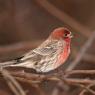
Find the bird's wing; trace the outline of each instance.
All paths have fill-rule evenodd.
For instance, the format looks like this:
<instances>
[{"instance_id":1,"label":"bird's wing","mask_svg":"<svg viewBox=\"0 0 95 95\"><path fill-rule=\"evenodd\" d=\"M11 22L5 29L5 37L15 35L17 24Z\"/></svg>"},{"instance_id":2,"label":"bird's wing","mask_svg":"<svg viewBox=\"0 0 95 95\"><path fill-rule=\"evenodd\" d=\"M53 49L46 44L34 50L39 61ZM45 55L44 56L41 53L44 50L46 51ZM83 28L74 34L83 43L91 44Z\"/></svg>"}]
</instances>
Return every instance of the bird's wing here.
<instances>
[{"instance_id":1,"label":"bird's wing","mask_svg":"<svg viewBox=\"0 0 95 95\"><path fill-rule=\"evenodd\" d=\"M37 53L44 56L49 55L53 53L57 52L57 50L61 49L59 48L63 46L62 42L60 41L54 40L56 41L52 41L47 44L45 45L47 46L42 47L42 45L39 47L33 50L33 52Z\"/></svg>"},{"instance_id":2,"label":"bird's wing","mask_svg":"<svg viewBox=\"0 0 95 95\"><path fill-rule=\"evenodd\" d=\"M56 48L49 46L47 46L43 48L37 48L32 51L38 54L43 55L43 56L48 55L55 52L56 50Z\"/></svg>"},{"instance_id":3,"label":"bird's wing","mask_svg":"<svg viewBox=\"0 0 95 95\"><path fill-rule=\"evenodd\" d=\"M51 54L56 52L58 48L57 47L57 42L55 41L56 42L51 43L53 42L47 44L44 46L40 46L37 48L33 50L32 50L24 55L24 57L20 60L25 60L33 57L38 55L41 56L47 56Z\"/></svg>"}]
</instances>

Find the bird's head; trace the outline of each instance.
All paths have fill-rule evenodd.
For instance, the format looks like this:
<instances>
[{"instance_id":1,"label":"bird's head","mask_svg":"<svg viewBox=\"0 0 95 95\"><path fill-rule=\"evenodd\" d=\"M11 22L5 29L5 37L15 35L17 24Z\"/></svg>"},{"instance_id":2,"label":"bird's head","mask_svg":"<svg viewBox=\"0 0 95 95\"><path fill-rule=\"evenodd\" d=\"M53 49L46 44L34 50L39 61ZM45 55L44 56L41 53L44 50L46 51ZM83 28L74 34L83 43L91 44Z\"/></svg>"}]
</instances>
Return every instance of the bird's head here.
<instances>
[{"instance_id":1,"label":"bird's head","mask_svg":"<svg viewBox=\"0 0 95 95\"><path fill-rule=\"evenodd\" d=\"M62 27L55 29L51 34L51 36L50 37L56 40L60 40L61 39L65 41L70 41L71 37L72 39L72 34L71 33L67 28Z\"/></svg>"}]
</instances>

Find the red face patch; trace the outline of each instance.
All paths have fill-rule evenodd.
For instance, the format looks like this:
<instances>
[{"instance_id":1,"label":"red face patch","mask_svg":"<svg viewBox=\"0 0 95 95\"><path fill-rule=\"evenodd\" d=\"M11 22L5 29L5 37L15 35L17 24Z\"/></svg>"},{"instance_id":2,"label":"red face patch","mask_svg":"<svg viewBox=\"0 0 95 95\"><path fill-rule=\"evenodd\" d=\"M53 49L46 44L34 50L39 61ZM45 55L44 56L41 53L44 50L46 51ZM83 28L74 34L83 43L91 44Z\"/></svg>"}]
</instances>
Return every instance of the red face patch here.
<instances>
[{"instance_id":1,"label":"red face patch","mask_svg":"<svg viewBox=\"0 0 95 95\"><path fill-rule=\"evenodd\" d=\"M64 28L57 28L59 29L55 29L52 33L52 37L58 39L62 38L67 35L71 33L70 32L68 29Z\"/></svg>"}]
</instances>

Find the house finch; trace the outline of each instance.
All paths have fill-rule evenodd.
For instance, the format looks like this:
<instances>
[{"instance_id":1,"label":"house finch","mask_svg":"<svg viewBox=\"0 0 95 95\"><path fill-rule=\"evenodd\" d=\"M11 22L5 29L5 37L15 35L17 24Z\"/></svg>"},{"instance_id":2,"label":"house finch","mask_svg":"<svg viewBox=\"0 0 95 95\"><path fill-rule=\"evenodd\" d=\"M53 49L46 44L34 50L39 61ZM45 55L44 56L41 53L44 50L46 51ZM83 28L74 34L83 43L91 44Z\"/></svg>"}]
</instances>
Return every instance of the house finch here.
<instances>
[{"instance_id":1,"label":"house finch","mask_svg":"<svg viewBox=\"0 0 95 95\"><path fill-rule=\"evenodd\" d=\"M70 49L71 37L72 37L71 32L67 29L63 27L59 28L58 28L53 31L47 39L46 41L45 41L39 46L33 50L32 50L29 52L25 54L21 57L16 59L9 62L6 62L2 64L4 65L0 65L0 67L16 66L28 68L32 68L36 70L38 72L47 72L55 69L64 63L67 59L70 53Z\"/></svg>"}]
</instances>

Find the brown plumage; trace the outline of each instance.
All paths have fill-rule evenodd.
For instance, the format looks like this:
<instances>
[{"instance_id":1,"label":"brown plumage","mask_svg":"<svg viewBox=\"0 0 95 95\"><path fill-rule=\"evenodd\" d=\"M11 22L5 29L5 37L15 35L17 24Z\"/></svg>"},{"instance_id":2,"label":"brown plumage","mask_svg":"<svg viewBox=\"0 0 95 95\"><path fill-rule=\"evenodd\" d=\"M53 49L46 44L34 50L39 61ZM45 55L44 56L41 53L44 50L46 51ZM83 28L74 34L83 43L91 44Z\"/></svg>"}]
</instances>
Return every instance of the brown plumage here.
<instances>
[{"instance_id":1,"label":"brown plumage","mask_svg":"<svg viewBox=\"0 0 95 95\"><path fill-rule=\"evenodd\" d=\"M15 66L24 67L28 68L32 68L34 69L38 72L47 72L55 69L65 62L67 59L70 53L70 49L71 37L72 37L71 32L67 29L63 27L59 28L58 28L53 31L47 39L46 41L45 41L39 46L35 49L25 54L20 58L9 62L3 63L2 64L4 65L0 65L0 67L4 68L2 67Z\"/></svg>"}]
</instances>

